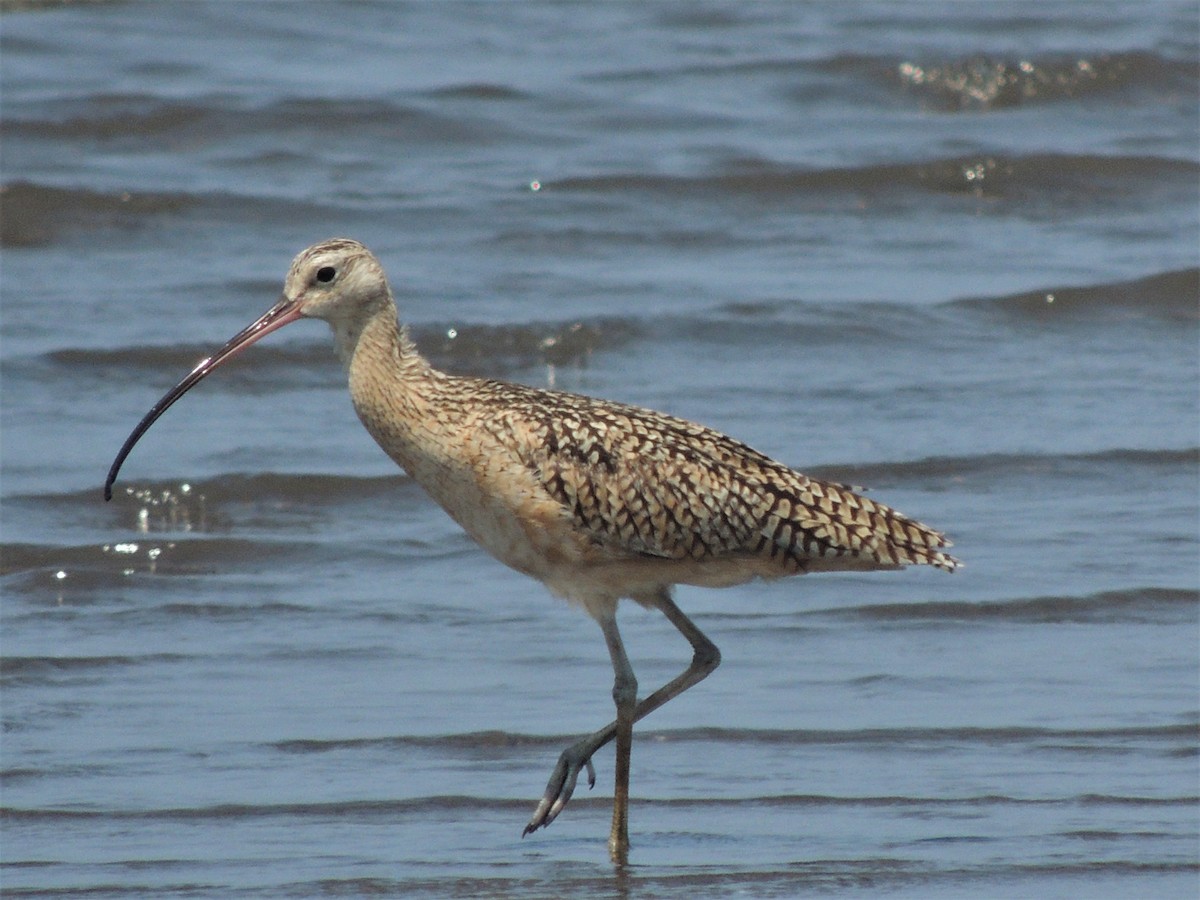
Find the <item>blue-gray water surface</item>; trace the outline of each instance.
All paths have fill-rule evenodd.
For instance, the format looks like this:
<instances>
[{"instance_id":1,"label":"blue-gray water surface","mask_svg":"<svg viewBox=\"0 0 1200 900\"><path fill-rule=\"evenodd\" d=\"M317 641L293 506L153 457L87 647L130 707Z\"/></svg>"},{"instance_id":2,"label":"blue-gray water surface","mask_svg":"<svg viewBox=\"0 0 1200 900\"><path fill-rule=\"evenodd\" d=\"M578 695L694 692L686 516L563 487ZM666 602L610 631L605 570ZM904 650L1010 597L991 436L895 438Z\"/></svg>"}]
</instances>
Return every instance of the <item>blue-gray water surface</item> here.
<instances>
[{"instance_id":1,"label":"blue-gray water surface","mask_svg":"<svg viewBox=\"0 0 1200 900\"><path fill-rule=\"evenodd\" d=\"M0 246L3 552L0 884L6 896L849 897L1194 897L1200 887L1200 89L1195 3L1102 3L7 3L0 14ZM154 401L211 350L272 305L294 253L338 234L362 239L381 257L416 341L437 366L638 403L715 426L811 475L848 482L950 534L964 570L826 574L719 590L680 589L677 600L724 653L716 674L638 725L633 752L630 866L614 870L606 851L613 755L548 830L520 836L561 748L611 719L612 668L596 623L485 555L379 451L355 419L326 327L307 321L267 338L176 404L134 450L107 505L100 484L121 442ZM681 671L691 650L663 617L630 604L620 620L644 692Z\"/></svg>"}]
</instances>

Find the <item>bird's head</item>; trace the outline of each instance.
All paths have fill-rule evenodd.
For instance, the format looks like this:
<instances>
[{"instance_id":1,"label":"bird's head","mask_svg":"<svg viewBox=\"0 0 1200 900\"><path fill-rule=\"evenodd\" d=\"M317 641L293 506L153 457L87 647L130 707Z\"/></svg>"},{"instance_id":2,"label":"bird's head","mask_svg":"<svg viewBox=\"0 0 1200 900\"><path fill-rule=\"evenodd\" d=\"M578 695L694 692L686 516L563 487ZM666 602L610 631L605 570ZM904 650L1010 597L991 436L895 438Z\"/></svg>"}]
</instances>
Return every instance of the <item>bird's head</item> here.
<instances>
[{"instance_id":1,"label":"bird's head","mask_svg":"<svg viewBox=\"0 0 1200 900\"><path fill-rule=\"evenodd\" d=\"M279 305L295 306L298 316L322 319L332 324L365 319L387 305L391 299L386 277L379 262L363 244L352 239L336 238L316 244L297 255L288 271Z\"/></svg>"},{"instance_id":2,"label":"bird's head","mask_svg":"<svg viewBox=\"0 0 1200 900\"><path fill-rule=\"evenodd\" d=\"M189 374L154 405L129 436L112 464L105 485L105 498L110 499L112 485L123 462L136 443L162 413L192 387L223 363L270 333L300 318L315 318L327 321L334 330L339 354L347 363L364 326L375 314L394 307L385 275L378 261L363 244L350 239L338 238L321 242L300 253L293 261L279 299L265 314L235 335L210 356L200 361Z\"/></svg>"}]
</instances>

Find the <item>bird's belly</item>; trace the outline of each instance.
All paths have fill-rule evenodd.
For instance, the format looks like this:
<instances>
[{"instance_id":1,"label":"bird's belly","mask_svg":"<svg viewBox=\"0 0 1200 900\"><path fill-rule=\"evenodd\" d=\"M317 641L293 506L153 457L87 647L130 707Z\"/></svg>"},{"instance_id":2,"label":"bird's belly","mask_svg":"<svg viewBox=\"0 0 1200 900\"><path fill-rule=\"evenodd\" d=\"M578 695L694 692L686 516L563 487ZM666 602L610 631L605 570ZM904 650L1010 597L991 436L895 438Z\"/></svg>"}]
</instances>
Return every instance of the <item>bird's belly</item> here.
<instances>
[{"instance_id":1,"label":"bird's belly","mask_svg":"<svg viewBox=\"0 0 1200 900\"><path fill-rule=\"evenodd\" d=\"M484 469L473 466L464 469L444 461L409 457L400 463L432 498L487 552L511 568L545 582L556 568L579 566L583 561L578 537L567 526L561 506L552 500L522 471L507 472L501 480L505 489L498 489L494 478Z\"/></svg>"},{"instance_id":2,"label":"bird's belly","mask_svg":"<svg viewBox=\"0 0 1200 900\"><path fill-rule=\"evenodd\" d=\"M598 543L574 523L569 512L524 470L494 467L485 462L461 468L446 461L413 455L398 461L438 504L487 552L508 566L544 583L554 594L590 607L589 601L598 597L616 598L650 594L662 586L679 583L721 588L759 578L773 578L796 573L765 557L735 554L701 559L657 557Z\"/></svg>"},{"instance_id":3,"label":"bird's belly","mask_svg":"<svg viewBox=\"0 0 1200 900\"><path fill-rule=\"evenodd\" d=\"M487 552L513 569L540 580L546 580L549 559L563 555L563 550L548 532L539 533L536 525L520 517L502 505L487 502L486 498L479 497L480 502L455 503L461 497L435 497L451 517Z\"/></svg>"}]
</instances>

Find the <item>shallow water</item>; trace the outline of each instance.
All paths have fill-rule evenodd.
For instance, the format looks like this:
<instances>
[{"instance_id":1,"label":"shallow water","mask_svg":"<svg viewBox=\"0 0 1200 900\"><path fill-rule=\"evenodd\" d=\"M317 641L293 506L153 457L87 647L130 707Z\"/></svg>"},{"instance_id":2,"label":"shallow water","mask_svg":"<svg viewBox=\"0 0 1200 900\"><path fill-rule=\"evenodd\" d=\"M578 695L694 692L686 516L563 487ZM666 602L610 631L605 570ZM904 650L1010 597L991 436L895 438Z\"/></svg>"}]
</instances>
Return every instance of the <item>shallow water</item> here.
<instances>
[{"instance_id":1,"label":"shallow water","mask_svg":"<svg viewBox=\"0 0 1200 900\"><path fill-rule=\"evenodd\" d=\"M1037 4L63 4L0 16L3 594L2 886L6 895L796 896L1193 897L1200 886L1200 424L1197 10L1187 3ZM611 717L611 669L596 625L484 555L377 449L355 420L327 333L311 322L267 339L174 407L135 449L107 506L99 488L119 444L149 406L199 359L271 305L293 254L336 233L362 238L382 258L419 345L439 366L639 403L714 425L812 475L871 486L873 496L950 533L965 570L823 575L677 596L724 653L719 671L640 725L633 750L632 865L614 872L604 846L611 800L611 749L597 756L598 778L547 831L518 837L560 749ZM621 621L643 691L676 675L688 647L661 617L631 606Z\"/></svg>"}]
</instances>

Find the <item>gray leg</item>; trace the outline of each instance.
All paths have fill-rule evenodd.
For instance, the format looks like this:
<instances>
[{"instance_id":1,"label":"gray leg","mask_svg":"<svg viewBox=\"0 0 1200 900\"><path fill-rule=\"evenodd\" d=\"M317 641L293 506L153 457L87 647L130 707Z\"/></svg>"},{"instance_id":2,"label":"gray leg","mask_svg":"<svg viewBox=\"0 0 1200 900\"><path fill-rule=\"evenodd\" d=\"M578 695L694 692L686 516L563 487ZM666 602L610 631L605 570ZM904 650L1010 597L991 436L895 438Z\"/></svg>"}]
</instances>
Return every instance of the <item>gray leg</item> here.
<instances>
[{"instance_id":1,"label":"gray leg","mask_svg":"<svg viewBox=\"0 0 1200 900\"><path fill-rule=\"evenodd\" d=\"M638 721L697 683L713 671L721 663L719 650L674 603L667 588L652 597L653 603L685 637L693 647L693 658L688 668L678 676L639 702L633 710L633 722ZM567 748L561 755L552 774L546 790L523 834L527 834L552 822L571 798L580 772L587 768L589 788L594 785L595 778L591 760L594 753L618 735L619 721L614 722Z\"/></svg>"},{"instance_id":2,"label":"gray leg","mask_svg":"<svg viewBox=\"0 0 1200 900\"><path fill-rule=\"evenodd\" d=\"M624 649L617 625L614 611L613 616L600 620L614 670L613 696L616 709L615 731L616 747L614 802L609 844L610 854L614 862L621 864L627 863L629 846L628 829L628 815L630 764L633 727L637 702L637 681Z\"/></svg>"}]
</instances>

